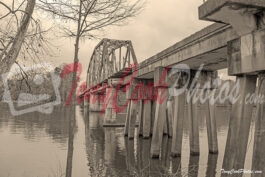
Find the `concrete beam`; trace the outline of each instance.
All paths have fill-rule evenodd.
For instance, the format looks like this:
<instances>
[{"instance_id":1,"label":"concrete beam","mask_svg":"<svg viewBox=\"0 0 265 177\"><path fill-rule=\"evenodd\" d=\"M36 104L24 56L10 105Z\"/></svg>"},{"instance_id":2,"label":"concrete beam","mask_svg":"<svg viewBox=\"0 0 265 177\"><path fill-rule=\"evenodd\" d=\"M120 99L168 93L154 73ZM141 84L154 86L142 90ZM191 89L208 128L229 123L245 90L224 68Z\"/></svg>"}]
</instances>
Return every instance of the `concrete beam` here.
<instances>
[{"instance_id":1,"label":"concrete beam","mask_svg":"<svg viewBox=\"0 0 265 177\"><path fill-rule=\"evenodd\" d=\"M227 42L235 39L239 37L233 29L229 25L219 24L214 24L200 31L178 43L174 45L154 56L140 63L138 69L136 78L145 78L140 76L152 77L150 73L154 71L156 67L163 66L163 67L170 66L177 64L184 63L188 64L192 69L198 69L203 62L205 65L204 69L211 70L223 69L223 68L227 67L227 51L226 53Z\"/></svg>"},{"instance_id":2,"label":"concrete beam","mask_svg":"<svg viewBox=\"0 0 265 177\"><path fill-rule=\"evenodd\" d=\"M264 40L265 34L265 30L261 30L245 35L238 39L232 41L228 43L228 74L231 75L240 75L246 73L252 74L256 74L261 71L265 71L265 64L264 60L265 56L265 45Z\"/></svg>"}]
</instances>

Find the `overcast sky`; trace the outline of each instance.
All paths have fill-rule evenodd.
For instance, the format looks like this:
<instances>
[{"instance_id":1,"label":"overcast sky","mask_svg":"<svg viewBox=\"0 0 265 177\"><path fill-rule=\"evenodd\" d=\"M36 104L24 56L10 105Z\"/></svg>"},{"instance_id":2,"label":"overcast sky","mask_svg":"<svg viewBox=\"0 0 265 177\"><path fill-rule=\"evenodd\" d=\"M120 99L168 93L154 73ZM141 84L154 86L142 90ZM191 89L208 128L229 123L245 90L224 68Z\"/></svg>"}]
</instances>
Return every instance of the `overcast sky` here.
<instances>
[{"instance_id":1,"label":"overcast sky","mask_svg":"<svg viewBox=\"0 0 265 177\"><path fill-rule=\"evenodd\" d=\"M126 26L118 27L112 27L106 31L102 37L106 38L126 40L131 40L135 50L138 61L142 61L154 55L168 47L178 42L188 36L211 24L211 23L198 20L198 7L202 4L202 0L147 0L146 6L142 13L133 19L130 20ZM100 41L94 40L95 41L88 40L81 43L79 59L83 66L82 80L85 80L87 69L91 54L95 46ZM73 61L73 40L64 39L61 42L60 48L61 52L60 56L54 60L54 64L57 65L64 62L69 63Z\"/></svg>"}]
</instances>

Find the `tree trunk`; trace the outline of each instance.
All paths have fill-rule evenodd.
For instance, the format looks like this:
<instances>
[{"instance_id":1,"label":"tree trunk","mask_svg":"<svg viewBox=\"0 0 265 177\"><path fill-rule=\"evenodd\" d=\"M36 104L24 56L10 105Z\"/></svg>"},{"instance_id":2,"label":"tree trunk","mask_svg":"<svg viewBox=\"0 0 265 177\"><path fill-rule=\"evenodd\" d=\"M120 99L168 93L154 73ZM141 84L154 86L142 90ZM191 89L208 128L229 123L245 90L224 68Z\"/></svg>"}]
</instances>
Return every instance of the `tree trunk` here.
<instances>
[{"instance_id":1,"label":"tree trunk","mask_svg":"<svg viewBox=\"0 0 265 177\"><path fill-rule=\"evenodd\" d=\"M76 88L74 88L70 105L70 107L72 110L72 115L69 120L69 131L68 150L67 161L66 168L66 172L65 176L67 177L71 177L72 175L72 163L74 147L74 129L76 120L75 116L75 112L76 94ZM74 69L72 81L72 84L74 84L76 79L76 72L79 70L77 69L79 60L78 58L79 50L80 32L81 19L82 17L80 12L79 14L78 25L76 36L75 46L74 57ZM79 10L81 13L82 4L82 1L80 1Z\"/></svg>"},{"instance_id":2,"label":"tree trunk","mask_svg":"<svg viewBox=\"0 0 265 177\"><path fill-rule=\"evenodd\" d=\"M20 51L22 45L29 26L34 9L36 1L37 0L28 0L27 7L26 5L25 12L22 18L21 25L18 29L18 31L16 35L13 43L10 49L7 54L4 58L1 58L1 64L3 68L1 71L1 74L4 73L8 72L13 63L15 63L16 60Z\"/></svg>"}]
</instances>

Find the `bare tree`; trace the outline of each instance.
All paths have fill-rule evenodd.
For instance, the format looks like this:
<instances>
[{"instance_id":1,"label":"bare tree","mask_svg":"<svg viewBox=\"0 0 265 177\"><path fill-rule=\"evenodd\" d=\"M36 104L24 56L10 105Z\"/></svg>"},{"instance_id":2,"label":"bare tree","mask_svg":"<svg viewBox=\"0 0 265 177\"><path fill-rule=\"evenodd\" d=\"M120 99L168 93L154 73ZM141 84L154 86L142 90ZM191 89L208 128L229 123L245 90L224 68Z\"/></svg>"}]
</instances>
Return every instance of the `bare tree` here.
<instances>
[{"instance_id":1,"label":"bare tree","mask_svg":"<svg viewBox=\"0 0 265 177\"><path fill-rule=\"evenodd\" d=\"M36 0L28 0L25 9L21 9L21 8L25 2L25 1L22 2L20 6L19 6L15 9L14 0L12 3L11 7L4 3L5 2L0 1L0 3L7 11L8 12L0 17L1 20L5 20L6 24L6 30L0 32L2 33L1 38L1 43L2 47L0 57L1 64L2 66L1 73L7 72L12 64L15 63L20 51L24 40L27 33L28 27L31 21L31 19L33 12L35 6ZM23 19L19 20L19 15L18 17L17 13L22 13L22 18ZM16 23L15 27L12 23ZM15 22L12 20L15 19ZM11 16L10 18L8 17Z\"/></svg>"},{"instance_id":2,"label":"bare tree","mask_svg":"<svg viewBox=\"0 0 265 177\"><path fill-rule=\"evenodd\" d=\"M0 1L0 23L1 21L0 30L0 51L1 73L7 72L10 68L12 64L16 62L18 64L27 60L32 62L39 63L40 56L42 56L51 53L51 48L48 40L46 34L50 29L44 30L42 28L41 23L38 19L33 17L36 0L26 0L20 1L14 0L10 1L6 0L7 1Z\"/></svg>"},{"instance_id":3,"label":"bare tree","mask_svg":"<svg viewBox=\"0 0 265 177\"><path fill-rule=\"evenodd\" d=\"M127 19L136 15L142 10L144 2L141 0L130 0L130 2L127 0L79 0L75 1L63 0L39 0L40 3L37 4L37 7L49 13L56 19L57 18L61 20L58 20L60 27L63 31L64 36L69 37L74 37L75 41L74 62L79 62L78 55L80 39L83 38L87 39L96 38L98 34L98 32L104 30L106 26L115 25L122 25ZM61 22L68 22L63 25Z\"/></svg>"},{"instance_id":4,"label":"bare tree","mask_svg":"<svg viewBox=\"0 0 265 177\"><path fill-rule=\"evenodd\" d=\"M96 38L99 31L105 30L105 27L112 25L122 25L128 18L133 17L139 13L143 7L143 3L142 0L78 0L74 1L66 0L39 0L40 4L37 4L37 7L47 12L58 21L60 26L64 33L63 34L67 37L71 37L75 38L74 51L74 71L78 71L77 70L79 59L79 49L80 39L87 39ZM73 132L69 134L68 155L66 169L66 177L70 177L72 172L71 172L73 152L73 141L70 141L72 136ZM73 115L69 122L69 127L73 127L75 124L75 119ZM69 107L73 107L73 103L75 103L76 98L74 90L74 94L72 96L72 101ZM76 82L76 73L74 73L72 83ZM62 21L69 22L62 25Z\"/></svg>"}]
</instances>

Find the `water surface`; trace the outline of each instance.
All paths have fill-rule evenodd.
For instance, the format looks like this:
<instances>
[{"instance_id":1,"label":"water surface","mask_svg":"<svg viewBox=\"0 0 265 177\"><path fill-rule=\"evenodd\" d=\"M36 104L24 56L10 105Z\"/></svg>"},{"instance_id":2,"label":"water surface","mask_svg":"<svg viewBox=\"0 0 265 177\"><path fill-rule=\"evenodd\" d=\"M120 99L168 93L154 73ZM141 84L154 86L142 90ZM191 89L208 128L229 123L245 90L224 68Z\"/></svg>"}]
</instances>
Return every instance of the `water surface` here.
<instances>
[{"instance_id":1,"label":"water surface","mask_svg":"<svg viewBox=\"0 0 265 177\"><path fill-rule=\"evenodd\" d=\"M64 105L56 107L53 113L49 115L35 112L15 117L11 115L7 104L1 103L0 106L0 177L54 177L65 176L67 159L72 163L68 168L72 168L72 177L103 176L196 176L202 177L206 176L210 177L219 176L222 165L227 134L230 111L230 107L217 107L216 114L218 137L219 155L208 155L208 149L206 123L203 109L198 111L201 153L200 151L200 156L189 156L189 141L188 120L186 114L184 121L184 131L182 153L182 158L170 158L170 151L172 140L165 136L163 140L163 145L160 159L150 159L150 148L151 140L144 140L138 137L133 140L128 140L123 135L123 128L102 128L102 117L97 113L85 114L83 109L77 106L75 111L69 111ZM253 145L254 126L252 122L250 133L249 144L246 158L245 169L251 169L251 160ZM73 129L73 150L72 148L73 156L69 155L68 147L71 142L69 139L72 130L69 126L69 120L74 117L77 119Z\"/></svg>"}]
</instances>

